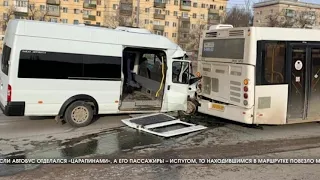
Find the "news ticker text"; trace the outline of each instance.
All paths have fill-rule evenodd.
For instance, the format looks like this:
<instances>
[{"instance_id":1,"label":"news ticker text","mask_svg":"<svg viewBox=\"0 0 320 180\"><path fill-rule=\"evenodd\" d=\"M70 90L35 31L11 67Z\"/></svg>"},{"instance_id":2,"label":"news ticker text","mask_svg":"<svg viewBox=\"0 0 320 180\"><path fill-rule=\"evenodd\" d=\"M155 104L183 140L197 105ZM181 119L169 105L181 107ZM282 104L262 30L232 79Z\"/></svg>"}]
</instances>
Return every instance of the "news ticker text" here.
<instances>
[{"instance_id":1,"label":"news ticker text","mask_svg":"<svg viewBox=\"0 0 320 180\"><path fill-rule=\"evenodd\" d=\"M201 159L203 158L195 159L156 159L158 158L152 159L145 159L131 158L107 159L102 158L98 159L90 159L84 158L66 159L62 158L58 159L51 159L47 158L37 159L15 159L9 158L7 159L0 159L0 164L320 164L320 159Z\"/></svg>"}]
</instances>

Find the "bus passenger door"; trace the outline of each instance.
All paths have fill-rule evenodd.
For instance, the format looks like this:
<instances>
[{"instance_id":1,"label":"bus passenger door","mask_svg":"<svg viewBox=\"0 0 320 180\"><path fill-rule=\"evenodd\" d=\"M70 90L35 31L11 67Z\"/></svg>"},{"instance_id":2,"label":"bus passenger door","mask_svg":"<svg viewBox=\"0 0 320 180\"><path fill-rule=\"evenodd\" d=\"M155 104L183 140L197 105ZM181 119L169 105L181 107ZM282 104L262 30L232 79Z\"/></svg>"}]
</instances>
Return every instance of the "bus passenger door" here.
<instances>
[{"instance_id":1,"label":"bus passenger door","mask_svg":"<svg viewBox=\"0 0 320 180\"><path fill-rule=\"evenodd\" d=\"M171 69L169 66L167 73L167 77L165 87L164 96L164 100L161 111L177 111L181 110L183 111L187 110L187 102L189 87L190 66L190 62L189 61L181 60L175 60L172 64Z\"/></svg>"}]
</instances>

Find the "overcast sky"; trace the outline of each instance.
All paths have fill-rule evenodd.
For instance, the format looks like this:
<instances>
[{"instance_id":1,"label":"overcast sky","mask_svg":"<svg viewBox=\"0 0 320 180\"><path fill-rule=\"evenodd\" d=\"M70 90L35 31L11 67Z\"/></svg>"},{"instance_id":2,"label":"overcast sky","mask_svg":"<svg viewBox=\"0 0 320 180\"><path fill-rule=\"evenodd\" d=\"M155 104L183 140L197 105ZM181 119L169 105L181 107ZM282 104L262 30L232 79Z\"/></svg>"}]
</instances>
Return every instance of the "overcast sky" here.
<instances>
[{"instance_id":1,"label":"overcast sky","mask_svg":"<svg viewBox=\"0 0 320 180\"><path fill-rule=\"evenodd\" d=\"M228 3L228 8L229 8L235 5L244 5L245 0L229 0ZM302 2L306 2L320 4L320 0L301 0ZM252 3L258 2L261 0L251 0Z\"/></svg>"}]
</instances>

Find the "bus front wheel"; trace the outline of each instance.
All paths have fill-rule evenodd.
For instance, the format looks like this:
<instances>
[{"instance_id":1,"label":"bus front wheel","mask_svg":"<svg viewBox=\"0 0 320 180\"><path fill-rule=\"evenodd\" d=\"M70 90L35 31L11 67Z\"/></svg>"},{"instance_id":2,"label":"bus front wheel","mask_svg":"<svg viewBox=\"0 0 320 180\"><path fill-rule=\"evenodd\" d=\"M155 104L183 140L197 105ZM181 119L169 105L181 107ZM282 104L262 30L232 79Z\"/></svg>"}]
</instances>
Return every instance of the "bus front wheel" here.
<instances>
[{"instance_id":1,"label":"bus front wheel","mask_svg":"<svg viewBox=\"0 0 320 180\"><path fill-rule=\"evenodd\" d=\"M89 104L84 101L76 101L69 105L65 112L64 117L65 121L71 125L71 126L78 127L83 127L88 125L92 122L93 118L93 109L90 104Z\"/></svg>"}]
</instances>

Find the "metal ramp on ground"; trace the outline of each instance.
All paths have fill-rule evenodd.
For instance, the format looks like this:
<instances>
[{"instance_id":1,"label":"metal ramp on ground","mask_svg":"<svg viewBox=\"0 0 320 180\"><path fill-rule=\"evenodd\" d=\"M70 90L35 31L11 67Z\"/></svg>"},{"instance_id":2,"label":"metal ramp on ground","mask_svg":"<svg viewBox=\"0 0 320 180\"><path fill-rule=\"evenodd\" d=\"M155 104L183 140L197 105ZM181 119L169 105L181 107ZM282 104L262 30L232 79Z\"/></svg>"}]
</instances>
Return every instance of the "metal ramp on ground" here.
<instances>
[{"instance_id":1,"label":"metal ramp on ground","mask_svg":"<svg viewBox=\"0 0 320 180\"><path fill-rule=\"evenodd\" d=\"M122 122L128 126L145 132L164 137L170 137L189 133L201 130L208 128L206 127L201 125L197 125L181 121L181 120L163 113L154 113L156 114L140 115L135 115L135 116L131 118L123 119Z\"/></svg>"}]
</instances>

